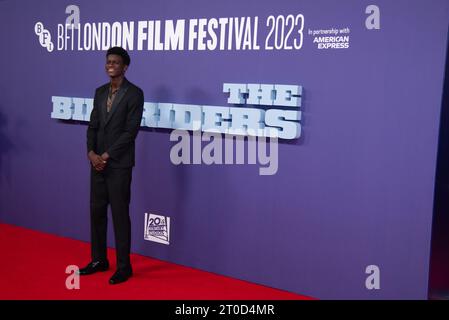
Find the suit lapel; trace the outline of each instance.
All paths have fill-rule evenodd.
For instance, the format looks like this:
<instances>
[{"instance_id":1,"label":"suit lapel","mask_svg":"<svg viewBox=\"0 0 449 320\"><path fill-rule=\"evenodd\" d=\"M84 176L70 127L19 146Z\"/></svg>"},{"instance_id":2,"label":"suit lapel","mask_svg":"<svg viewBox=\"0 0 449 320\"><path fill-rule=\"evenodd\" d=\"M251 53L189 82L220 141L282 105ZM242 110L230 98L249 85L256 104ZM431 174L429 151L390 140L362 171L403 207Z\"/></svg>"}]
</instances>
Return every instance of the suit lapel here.
<instances>
[{"instance_id":1,"label":"suit lapel","mask_svg":"<svg viewBox=\"0 0 449 320\"><path fill-rule=\"evenodd\" d=\"M108 86L103 92L100 97L99 102L100 100L100 113L102 121L105 122L107 117L107 102L108 90Z\"/></svg>"},{"instance_id":2,"label":"suit lapel","mask_svg":"<svg viewBox=\"0 0 449 320\"><path fill-rule=\"evenodd\" d=\"M116 110L120 102L126 93L127 90L129 86L129 84L126 78L124 78L119 90L117 93L115 98L111 107L111 111L109 113L105 112L104 113L106 114L105 125L107 125L112 116ZM107 99L107 94L110 92L107 92L106 97L106 101Z\"/></svg>"}]
</instances>

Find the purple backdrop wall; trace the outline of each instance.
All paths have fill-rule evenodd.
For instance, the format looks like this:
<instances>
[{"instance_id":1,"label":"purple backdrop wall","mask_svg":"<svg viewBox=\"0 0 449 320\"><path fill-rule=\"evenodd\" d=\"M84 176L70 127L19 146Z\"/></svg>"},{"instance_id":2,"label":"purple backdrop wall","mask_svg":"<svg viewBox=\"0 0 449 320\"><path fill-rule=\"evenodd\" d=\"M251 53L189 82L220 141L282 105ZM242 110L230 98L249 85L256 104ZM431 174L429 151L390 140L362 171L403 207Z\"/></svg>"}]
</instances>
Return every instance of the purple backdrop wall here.
<instances>
[{"instance_id":1,"label":"purple backdrop wall","mask_svg":"<svg viewBox=\"0 0 449 320\"><path fill-rule=\"evenodd\" d=\"M137 141L137 164L134 172L132 190L133 252L320 298L361 298L365 299L426 298L436 156L449 12L448 1L375 1L381 12L381 30L367 30L365 9L372 1L180 1L79 1L82 22L98 22L260 16L260 40L266 36L265 19L270 15L303 13L305 20L304 30L350 27L350 49L320 51L306 33L302 50L258 51L130 51L132 63L126 77L144 89L146 101L218 105L226 105L222 87L223 82L299 84L304 86L302 134L301 139L279 143L279 170L274 176L260 176L256 165L173 165L170 161L170 131L150 129L140 131ZM39 44L34 28L36 21L42 21L55 40L56 26L66 20L65 8L72 2L44 1L0 1L1 76L0 81L0 221L82 240L89 240L89 169L85 147L86 124L50 119L52 96L93 97L94 89L106 81L103 51L48 51ZM172 220L170 246L143 240L144 212L170 216ZM367 290L365 267L376 264L380 268L381 284L380 290ZM111 227L108 242L113 246Z\"/></svg>"}]
</instances>

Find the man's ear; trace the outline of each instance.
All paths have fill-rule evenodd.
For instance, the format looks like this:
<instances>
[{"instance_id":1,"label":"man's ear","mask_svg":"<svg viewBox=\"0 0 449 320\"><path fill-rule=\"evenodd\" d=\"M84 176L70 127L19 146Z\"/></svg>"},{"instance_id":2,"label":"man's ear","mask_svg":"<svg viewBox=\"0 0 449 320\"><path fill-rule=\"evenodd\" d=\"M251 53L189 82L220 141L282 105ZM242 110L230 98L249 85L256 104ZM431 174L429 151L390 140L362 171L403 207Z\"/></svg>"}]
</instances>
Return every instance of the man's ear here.
<instances>
[{"instance_id":1,"label":"man's ear","mask_svg":"<svg viewBox=\"0 0 449 320\"><path fill-rule=\"evenodd\" d=\"M128 68L128 66L126 64L124 67L124 72L126 72Z\"/></svg>"}]
</instances>

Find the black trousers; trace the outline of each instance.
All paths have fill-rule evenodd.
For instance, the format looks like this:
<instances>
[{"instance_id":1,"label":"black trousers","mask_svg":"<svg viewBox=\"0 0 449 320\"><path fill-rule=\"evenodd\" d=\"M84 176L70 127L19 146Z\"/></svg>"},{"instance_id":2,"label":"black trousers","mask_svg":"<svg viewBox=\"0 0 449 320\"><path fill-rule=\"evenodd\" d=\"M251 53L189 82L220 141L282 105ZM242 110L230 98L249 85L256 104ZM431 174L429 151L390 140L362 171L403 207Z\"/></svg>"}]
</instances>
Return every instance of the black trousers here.
<instances>
[{"instance_id":1,"label":"black trousers","mask_svg":"<svg viewBox=\"0 0 449 320\"><path fill-rule=\"evenodd\" d=\"M107 209L109 204L111 208L114 231L117 257L117 269L123 270L127 270L131 269L130 257L131 235L131 224L129 214L130 192L132 176L132 168L113 168L107 167L102 171L98 172L93 168L91 168L91 184L90 203L91 225L91 249L92 261L103 261L107 260Z\"/></svg>"}]
</instances>

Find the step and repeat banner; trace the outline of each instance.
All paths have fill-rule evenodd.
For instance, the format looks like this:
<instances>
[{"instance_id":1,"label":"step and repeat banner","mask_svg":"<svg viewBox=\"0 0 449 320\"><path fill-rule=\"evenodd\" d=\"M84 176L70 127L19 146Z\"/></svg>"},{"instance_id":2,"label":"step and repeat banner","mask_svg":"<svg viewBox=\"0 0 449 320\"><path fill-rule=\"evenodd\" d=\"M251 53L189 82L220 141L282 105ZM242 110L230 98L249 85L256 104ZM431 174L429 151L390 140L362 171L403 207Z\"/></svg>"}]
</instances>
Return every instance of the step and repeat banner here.
<instances>
[{"instance_id":1,"label":"step and repeat banner","mask_svg":"<svg viewBox=\"0 0 449 320\"><path fill-rule=\"evenodd\" d=\"M0 221L73 238L89 241L89 164L86 152L86 132L96 88L108 82L105 70L105 51L112 46L123 46L132 57L126 78L144 90L145 108L136 145L136 166L133 173L131 205L132 252L322 299L422 299L427 297L427 288L435 170L449 15L449 4L446 0L422 1L351 0L215 1L54 1L0 1L1 70L0 89ZM107 241L114 246L111 222Z\"/></svg>"}]
</instances>

